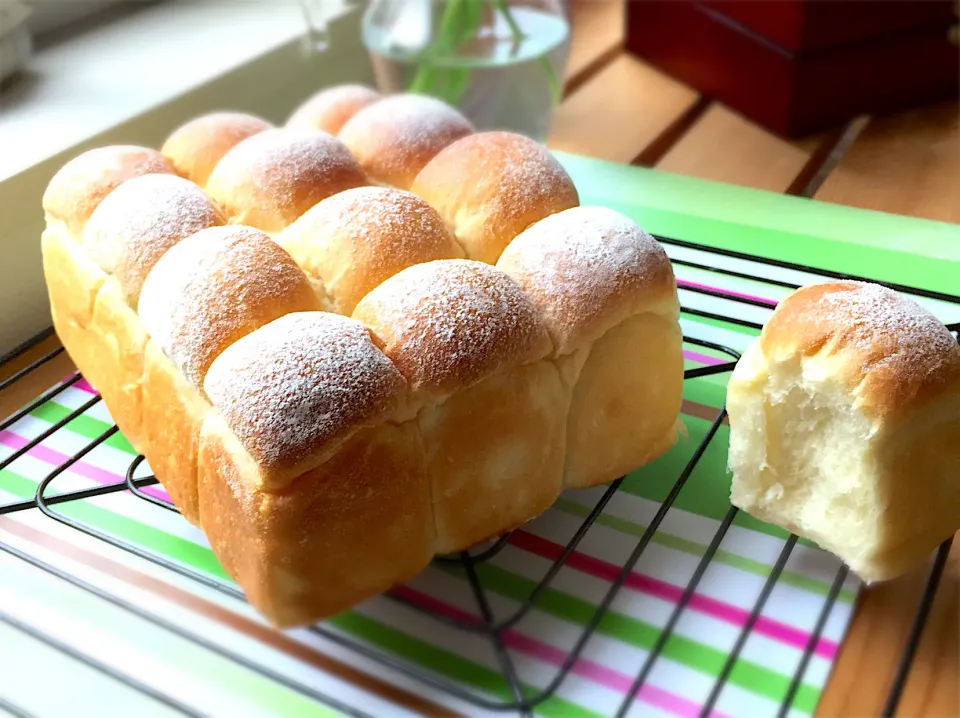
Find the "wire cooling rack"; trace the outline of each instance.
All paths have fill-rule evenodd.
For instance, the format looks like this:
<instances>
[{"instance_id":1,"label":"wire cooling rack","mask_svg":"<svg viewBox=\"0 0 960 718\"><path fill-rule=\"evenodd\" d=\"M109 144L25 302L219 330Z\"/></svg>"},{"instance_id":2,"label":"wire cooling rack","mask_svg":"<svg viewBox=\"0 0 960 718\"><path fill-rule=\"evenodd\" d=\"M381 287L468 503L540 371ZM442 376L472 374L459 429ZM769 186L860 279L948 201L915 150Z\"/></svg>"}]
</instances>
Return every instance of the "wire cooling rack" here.
<instances>
[{"instance_id":1,"label":"wire cooling rack","mask_svg":"<svg viewBox=\"0 0 960 718\"><path fill-rule=\"evenodd\" d=\"M527 714L556 693L601 623L627 579L724 422L727 413L720 409L656 512L548 684L533 694L523 689L503 636L534 609L621 486L622 479L609 485L523 601L509 615L496 618L478 568L495 557L510 542L508 535L479 550L435 559L438 564L455 567L466 575L480 614L479 618L454 616L434 611L397 593L389 597L438 622L467 633L487 637L513 697L504 701L491 699L321 624L310 631L409 677L482 709ZM87 489L57 493L49 491L52 483L73 465L119 431L115 424L59 464L41 481L33 498L0 505L0 515L37 510L51 519L237 599L244 598L235 586L227 585L101 531L59 511L63 504L124 491L173 513L178 510L168 502L143 490L158 482L151 476L136 477L144 457L134 458L123 481ZM676 265L792 290L810 278L859 279L863 278L718 249L658 236ZM615 713L625 716L645 683L739 511L730 507ZM884 707L883 716L894 716L944 569L952 538L940 546L930 567ZM794 534L787 539L700 711L709 716L746 642L798 541ZM839 567L777 714L786 716L848 573L846 567ZM1 541L1 549L182 636L188 634L137 606L67 574ZM740 354L725 345L688 335L684 342L711 350L728 358L717 365L687 369L685 379L731 372ZM0 461L2 470L101 401L97 394ZM686 282L684 292L737 303L771 310L775 302ZM357 709L257 665L246 666L346 714L359 715ZM1 432L82 379L75 373L1 422ZM761 323L684 303L684 314L760 330ZM911 296L960 307L960 297L898 285L887 285ZM59 347L0 383L0 393L64 351ZM113 676L130 686L152 695L152 689L126 676ZM88 659L88 664L109 672ZM754 269L743 271L743 262ZM212 644L205 647L223 653ZM56 637L45 637L53 645Z\"/></svg>"}]
</instances>

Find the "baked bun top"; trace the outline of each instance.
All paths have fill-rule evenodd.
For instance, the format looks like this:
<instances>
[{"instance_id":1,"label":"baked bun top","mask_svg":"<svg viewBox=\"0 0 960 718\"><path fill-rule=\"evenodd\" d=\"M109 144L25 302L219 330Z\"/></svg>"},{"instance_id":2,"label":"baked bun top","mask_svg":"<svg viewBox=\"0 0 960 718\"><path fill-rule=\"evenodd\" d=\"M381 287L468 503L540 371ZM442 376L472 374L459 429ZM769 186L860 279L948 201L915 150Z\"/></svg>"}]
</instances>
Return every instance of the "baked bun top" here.
<instances>
[{"instance_id":1,"label":"baked bun top","mask_svg":"<svg viewBox=\"0 0 960 718\"><path fill-rule=\"evenodd\" d=\"M412 265L439 259L458 258L464 256L439 214L423 200L411 193L390 188L361 187L342 192L319 202L276 238L311 278L320 283L337 313L349 315L363 296L399 271Z\"/></svg>"},{"instance_id":2,"label":"baked bun top","mask_svg":"<svg viewBox=\"0 0 960 718\"><path fill-rule=\"evenodd\" d=\"M446 395L465 388L502 369L533 362L548 355L551 349L549 337L532 302L509 276L492 266L464 259L430 261L402 270L365 296L356 307L353 316L368 326L382 343L384 351L408 382L412 391L421 392L423 398Z\"/></svg>"},{"instance_id":3,"label":"baked bun top","mask_svg":"<svg viewBox=\"0 0 960 718\"><path fill-rule=\"evenodd\" d=\"M344 190L367 184L367 180L362 170L345 146L328 133L316 130L270 129L254 135L239 143L224 156L214 169L205 188L232 223L252 226L269 233L281 231L319 201Z\"/></svg>"},{"instance_id":4,"label":"baked bun top","mask_svg":"<svg viewBox=\"0 0 960 718\"><path fill-rule=\"evenodd\" d=\"M565 354L597 339L609 329L635 314L646 312L662 313L674 321L679 315L676 284L670 260L661 245L627 217L611 209L590 206L563 210L536 223L516 237L503 252L496 266L516 280L539 310L558 354Z\"/></svg>"},{"instance_id":5,"label":"baked bun top","mask_svg":"<svg viewBox=\"0 0 960 718\"><path fill-rule=\"evenodd\" d=\"M161 153L170 160L173 166L180 175L204 187L216 165L229 150L248 137L271 128L271 124L263 119L249 114L234 112L216 112L197 117L183 124L168 137L161 149Z\"/></svg>"},{"instance_id":6,"label":"baked bun top","mask_svg":"<svg viewBox=\"0 0 960 718\"><path fill-rule=\"evenodd\" d=\"M449 105L435 98L412 94L400 94L387 97L366 107L347 121L338 134L339 139L347 146L373 182L402 189L409 189L420 170L439 152L450 144L474 131L473 127L463 115Z\"/></svg>"},{"instance_id":7,"label":"baked bun top","mask_svg":"<svg viewBox=\"0 0 960 718\"><path fill-rule=\"evenodd\" d=\"M437 154L418 175L411 189L437 209L451 227L470 258L493 264L510 241L533 223L559 211L579 205L578 193L566 171L545 147L521 135L504 132L485 132L468 136L455 142Z\"/></svg>"},{"instance_id":8,"label":"baked bun top","mask_svg":"<svg viewBox=\"0 0 960 718\"><path fill-rule=\"evenodd\" d=\"M88 150L63 165L50 181L42 197L42 205L48 217L65 223L69 231L75 236L79 236L92 213L103 199L118 186L129 179L151 173L174 173L174 168L166 158L155 150L131 145L114 145Z\"/></svg>"},{"instance_id":9,"label":"baked bun top","mask_svg":"<svg viewBox=\"0 0 960 718\"><path fill-rule=\"evenodd\" d=\"M348 84L329 88L319 91L296 108L287 121L286 126L292 128L321 130L336 135L347 121L361 110L382 98L378 92L364 85Z\"/></svg>"},{"instance_id":10,"label":"baked bun top","mask_svg":"<svg viewBox=\"0 0 960 718\"><path fill-rule=\"evenodd\" d=\"M138 309L145 328L192 385L200 391L210 363L228 346L255 329L290 312L319 310L320 304L306 276L286 252L261 231L244 226L223 226L205 229L179 242L162 256L144 282Z\"/></svg>"},{"instance_id":11,"label":"baked bun top","mask_svg":"<svg viewBox=\"0 0 960 718\"><path fill-rule=\"evenodd\" d=\"M402 376L372 341L369 331L357 320L324 312L290 313L257 329L227 348L212 364L205 380L205 391L231 430L258 464L264 488L278 489L306 470L323 455L360 428L386 418L401 405L406 389Z\"/></svg>"},{"instance_id":12,"label":"baked bun top","mask_svg":"<svg viewBox=\"0 0 960 718\"><path fill-rule=\"evenodd\" d=\"M781 302L764 328L759 342L767 363L787 362L812 358L829 363L829 372L855 393L862 408L875 418L890 418L901 415L941 396L944 389L960 388L960 346L950 332L935 316L907 297L877 284L849 281L838 281L812 285L799 289Z\"/></svg>"},{"instance_id":13,"label":"baked bun top","mask_svg":"<svg viewBox=\"0 0 960 718\"><path fill-rule=\"evenodd\" d=\"M131 179L116 188L103 200L92 214L84 230L82 241L89 255L105 272L115 275L128 302L135 307L145 278L164 253L181 240L205 228L225 224L224 218L199 187L187 180L172 174L149 174Z\"/></svg>"}]
</instances>

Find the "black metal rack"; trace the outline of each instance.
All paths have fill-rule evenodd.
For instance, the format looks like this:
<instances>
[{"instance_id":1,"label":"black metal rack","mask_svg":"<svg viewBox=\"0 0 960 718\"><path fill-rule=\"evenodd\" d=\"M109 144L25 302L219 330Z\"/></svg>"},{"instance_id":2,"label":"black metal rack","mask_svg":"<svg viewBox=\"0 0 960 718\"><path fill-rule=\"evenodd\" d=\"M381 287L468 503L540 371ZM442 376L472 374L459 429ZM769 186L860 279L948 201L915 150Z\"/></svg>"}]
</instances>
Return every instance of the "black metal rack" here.
<instances>
[{"instance_id":1,"label":"black metal rack","mask_svg":"<svg viewBox=\"0 0 960 718\"><path fill-rule=\"evenodd\" d=\"M570 673L631 572L722 425L727 413L721 408L672 487L549 684L534 694L523 691L513 660L503 641L503 632L520 622L535 606L620 487L622 478L609 486L519 607L506 618L495 618L477 566L493 558L508 542L508 535L483 550L438 558L437 562L457 565L466 575L482 620L459 619L435 613L395 594L391 598L442 623L470 633L486 636L493 645L503 677L510 687L512 699L498 701L469 690L451 680L423 671L408 662L319 624L310 631L392 669L481 708L527 715L553 694ZM23 511L38 511L50 518L237 599L244 600L240 591L60 513L58 505L124 491L175 513L176 508L141 489L157 482L153 477L134 478L143 456L132 460L124 480L109 486L51 494L51 483L93 449L117 433L116 425L99 435L43 478L33 498L0 505L0 515ZM132 604L0 541L0 549L154 623L204 646L303 694L354 716L361 713L333 698L208 643ZM616 713L624 716L643 686L738 512L730 507ZM894 716L950 550L950 539L940 546L933 560L884 707L883 716ZM702 709L702 715L710 714L752 629L799 539L788 537ZM787 715L848 573L846 567L839 568L777 715ZM778 268L830 278L865 279L665 238L658 238L665 246L697 250L708 255L746 261L760 268ZM673 263L727 276L750 279L793 290L798 284L674 256ZM687 370L684 379L731 372L739 355L732 349L695 337L685 337L686 342L728 355L730 362ZM100 401L96 395L0 462L1 470ZM76 373L0 423L1 432L81 378ZM0 383L1 392L63 351L57 348ZM887 285L899 291L960 306L960 297L897 285ZM772 304L704 288L687 288L692 292L770 309ZM684 313L759 328L760 324L684 306ZM152 690L128 676L113 676L146 693ZM189 715L190 710L162 697L168 704Z\"/></svg>"}]
</instances>

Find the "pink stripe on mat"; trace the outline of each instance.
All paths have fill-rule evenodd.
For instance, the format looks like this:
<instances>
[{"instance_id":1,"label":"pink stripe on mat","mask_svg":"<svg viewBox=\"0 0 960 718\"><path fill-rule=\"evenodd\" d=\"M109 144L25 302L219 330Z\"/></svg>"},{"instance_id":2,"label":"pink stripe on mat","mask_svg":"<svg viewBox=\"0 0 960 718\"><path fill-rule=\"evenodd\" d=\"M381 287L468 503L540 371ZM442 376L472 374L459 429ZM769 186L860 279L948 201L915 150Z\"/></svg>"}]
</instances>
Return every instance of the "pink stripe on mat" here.
<instances>
[{"instance_id":1,"label":"pink stripe on mat","mask_svg":"<svg viewBox=\"0 0 960 718\"><path fill-rule=\"evenodd\" d=\"M686 280L681 280L677 279L677 285L681 288L698 289L712 291L729 297L733 299L737 298L760 302L772 308L777 306L778 301L771 299L749 294L739 292L724 288L716 287Z\"/></svg>"},{"instance_id":2,"label":"pink stripe on mat","mask_svg":"<svg viewBox=\"0 0 960 718\"><path fill-rule=\"evenodd\" d=\"M73 386L83 391L87 392L91 394L97 394L98 392L86 379L81 377Z\"/></svg>"},{"instance_id":3,"label":"pink stripe on mat","mask_svg":"<svg viewBox=\"0 0 960 718\"><path fill-rule=\"evenodd\" d=\"M568 657L568 652L511 629L502 632L501 636L505 646L554 666L561 667ZM586 658L579 658L572 666L571 673L613 690L623 695L627 694L635 678ZM644 684L638 693L638 699L650 705L682 718L699 716L701 706L694 702L650 684ZM479 621L480 618L443 601L406 586L392 590L394 594L431 611L461 620ZM713 711L710 715L714 718L728 718L724 713Z\"/></svg>"},{"instance_id":4,"label":"pink stripe on mat","mask_svg":"<svg viewBox=\"0 0 960 718\"><path fill-rule=\"evenodd\" d=\"M80 460L73 462L68 471L91 480L100 485L110 485L123 481L125 477ZM42 445L32 447L25 454L51 465L58 466L64 464L71 458L67 455ZM16 450L21 449L29 443L28 439L8 430L0 431L0 444ZM169 501L167 493L158 487L142 487L143 492L162 500Z\"/></svg>"},{"instance_id":5,"label":"pink stripe on mat","mask_svg":"<svg viewBox=\"0 0 960 718\"><path fill-rule=\"evenodd\" d=\"M742 628L749 619L749 612L736 606L702 594L694 593L686 604L689 608ZM810 639L810 633L761 615L754 624L752 631L804 651ZM624 583L625 587L673 603L679 603L684 589L661 580L632 571ZM568 558L565 565L580 572L608 581L613 582L621 571L621 567L594 557L574 551ZM558 559L564 548L557 543L518 529L511 534L511 544L521 549L550 560ZM838 647L835 642L821 637L816 644L815 652L821 657L832 660L837 655Z\"/></svg>"},{"instance_id":6,"label":"pink stripe on mat","mask_svg":"<svg viewBox=\"0 0 960 718\"><path fill-rule=\"evenodd\" d=\"M735 361L734 357L721 358L688 350L683 350L683 356L687 359L702 364L713 366L729 362Z\"/></svg>"}]
</instances>

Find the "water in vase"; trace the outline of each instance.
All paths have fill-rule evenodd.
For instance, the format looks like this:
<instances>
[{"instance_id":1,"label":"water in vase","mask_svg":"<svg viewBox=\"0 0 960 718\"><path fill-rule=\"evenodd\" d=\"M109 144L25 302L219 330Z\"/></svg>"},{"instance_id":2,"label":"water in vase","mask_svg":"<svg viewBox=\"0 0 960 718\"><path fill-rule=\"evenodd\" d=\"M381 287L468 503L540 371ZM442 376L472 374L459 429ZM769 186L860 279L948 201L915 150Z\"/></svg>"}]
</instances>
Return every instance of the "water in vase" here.
<instances>
[{"instance_id":1,"label":"water in vase","mask_svg":"<svg viewBox=\"0 0 960 718\"><path fill-rule=\"evenodd\" d=\"M369 51L379 87L386 92L419 92L434 95L459 108L480 130L502 129L517 132L544 142L559 94L569 48L569 26L555 0L532 2L485 0L381 0L371 3L364 20L364 42Z\"/></svg>"}]
</instances>

